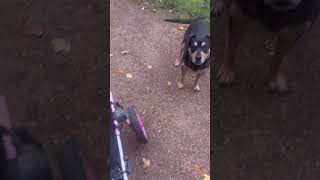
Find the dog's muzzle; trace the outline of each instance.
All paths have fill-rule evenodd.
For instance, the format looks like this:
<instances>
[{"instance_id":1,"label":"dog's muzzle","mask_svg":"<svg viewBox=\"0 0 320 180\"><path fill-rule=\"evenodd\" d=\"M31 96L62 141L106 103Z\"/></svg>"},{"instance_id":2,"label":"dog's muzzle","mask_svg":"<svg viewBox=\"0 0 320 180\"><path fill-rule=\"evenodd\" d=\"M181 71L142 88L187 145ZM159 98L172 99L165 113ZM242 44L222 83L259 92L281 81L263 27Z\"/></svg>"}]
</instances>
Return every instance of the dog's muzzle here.
<instances>
[{"instance_id":1,"label":"dog's muzzle","mask_svg":"<svg viewBox=\"0 0 320 180\"><path fill-rule=\"evenodd\" d=\"M202 63L202 58L203 58L200 53L200 55L197 54L195 57L195 63L198 64L198 65Z\"/></svg>"}]
</instances>

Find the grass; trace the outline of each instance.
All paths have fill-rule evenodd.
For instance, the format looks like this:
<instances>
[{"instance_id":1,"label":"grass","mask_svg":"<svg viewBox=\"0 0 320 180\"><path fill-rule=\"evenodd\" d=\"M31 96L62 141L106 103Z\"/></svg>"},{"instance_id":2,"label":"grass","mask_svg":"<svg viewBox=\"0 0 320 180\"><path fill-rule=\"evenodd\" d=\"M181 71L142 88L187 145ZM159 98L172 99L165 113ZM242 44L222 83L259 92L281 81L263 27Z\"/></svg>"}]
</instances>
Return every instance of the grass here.
<instances>
[{"instance_id":1,"label":"grass","mask_svg":"<svg viewBox=\"0 0 320 180\"><path fill-rule=\"evenodd\" d=\"M172 10L170 14L174 17L179 18L187 18L198 17L209 20L210 18L210 10L209 5L204 6L204 0L145 0L145 2L147 2L155 7L155 8L169 11L170 10Z\"/></svg>"}]
</instances>

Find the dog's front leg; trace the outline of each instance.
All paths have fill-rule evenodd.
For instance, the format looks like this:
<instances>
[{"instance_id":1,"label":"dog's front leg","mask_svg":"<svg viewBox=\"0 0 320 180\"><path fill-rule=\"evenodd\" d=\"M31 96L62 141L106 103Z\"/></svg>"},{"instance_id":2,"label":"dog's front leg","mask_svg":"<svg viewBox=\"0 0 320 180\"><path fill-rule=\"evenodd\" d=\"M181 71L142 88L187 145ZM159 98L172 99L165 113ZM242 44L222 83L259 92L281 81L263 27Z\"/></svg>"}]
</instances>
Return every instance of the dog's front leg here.
<instances>
[{"instance_id":1,"label":"dog's front leg","mask_svg":"<svg viewBox=\"0 0 320 180\"><path fill-rule=\"evenodd\" d=\"M183 88L184 84L184 78L186 74L186 70L184 65L182 63L181 69L180 82L179 80L178 87L179 89Z\"/></svg>"},{"instance_id":2,"label":"dog's front leg","mask_svg":"<svg viewBox=\"0 0 320 180\"><path fill-rule=\"evenodd\" d=\"M223 85L227 85L231 84L234 80L235 78L235 74L233 70L233 68L235 60L236 51L239 44L245 34L246 30L246 24L243 23L241 15L242 14L235 12L239 10L235 8L234 12L227 12L223 15L226 21L226 30L227 28L226 37L226 42L224 52L224 61L218 71L217 78L219 79L219 83ZM241 14L239 15L237 17L237 14Z\"/></svg>"},{"instance_id":3,"label":"dog's front leg","mask_svg":"<svg viewBox=\"0 0 320 180\"><path fill-rule=\"evenodd\" d=\"M280 65L290 49L294 46L296 42L299 38L306 30L310 28L311 23L309 21L308 23L294 27L290 27L286 29L279 32L276 43L275 48L275 52L273 56L271 58L269 69L268 80L269 78L269 88L270 92L275 93L279 95L284 95L288 90L288 88L286 80L284 75L280 70Z\"/></svg>"},{"instance_id":4,"label":"dog's front leg","mask_svg":"<svg viewBox=\"0 0 320 180\"><path fill-rule=\"evenodd\" d=\"M198 74L197 72L196 76L193 88L195 91L200 91L200 87L198 83L200 78L202 74Z\"/></svg>"},{"instance_id":5,"label":"dog's front leg","mask_svg":"<svg viewBox=\"0 0 320 180\"><path fill-rule=\"evenodd\" d=\"M181 65L182 62L185 49L185 44L184 41L181 45L180 53L179 58L175 61L174 65L177 67Z\"/></svg>"}]
</instances>

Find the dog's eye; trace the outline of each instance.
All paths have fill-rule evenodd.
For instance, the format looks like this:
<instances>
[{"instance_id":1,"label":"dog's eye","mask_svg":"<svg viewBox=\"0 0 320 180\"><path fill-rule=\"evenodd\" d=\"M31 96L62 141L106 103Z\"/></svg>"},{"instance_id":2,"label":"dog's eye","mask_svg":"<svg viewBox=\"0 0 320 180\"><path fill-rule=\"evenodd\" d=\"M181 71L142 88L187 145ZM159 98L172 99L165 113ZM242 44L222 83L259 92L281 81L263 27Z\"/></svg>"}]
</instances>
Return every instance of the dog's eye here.
<instances>
[{"instance_id":1,"label":"dog's eye","mask_svg":"<svg viewBox=\"0 0 320 180\"><path fill-rule=\"evenodd\" d=\"M195 41L193 44L194 47L197 47L198 45L197 41L196 43Z\"/></svg>"},{"instance_id":2,"label":"dog's eye","mask_svg":"<svg viewBox=\"0 0 320 180\"><path fill-rule=\"evenodd\" d=\"M201 44L202 47L205 47L206 45L205 41L204 43L203 41Z\"/></svg>"}]
</instances>

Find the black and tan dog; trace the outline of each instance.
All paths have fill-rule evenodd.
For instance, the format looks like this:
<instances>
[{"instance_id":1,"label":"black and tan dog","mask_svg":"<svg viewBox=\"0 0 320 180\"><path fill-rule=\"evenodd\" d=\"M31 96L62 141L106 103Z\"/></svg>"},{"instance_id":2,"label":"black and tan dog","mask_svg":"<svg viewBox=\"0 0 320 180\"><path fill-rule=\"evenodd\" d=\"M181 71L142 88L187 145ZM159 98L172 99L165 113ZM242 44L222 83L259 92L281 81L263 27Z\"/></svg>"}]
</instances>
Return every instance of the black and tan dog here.
<instances>
[{"instance_id":1,"label":"black and tan dog","mask_svg":"<svg viewBox=\"0 0 320 180\"><path fill-rule=\"evenodd\" d=\"M231 83L235 78L234 67L235 53L239 43L240 43L246 32L255 31L253 27L262 27L267 32L271 33L275 41L273 45L274 49L270 62L268 73L268 84L271 91L281 95L285 94L288 89L284 75L280 71L280 66L282 61L301 35L309 29L313 23L320 9L320 0L213 0L212 4L214 8L212 9L214 14L224 18L226 25L226 36L225 57L224 62L220 68L217 75L220 84L227 85Z\"/></svg>"},{"instance_id":2,"label":"black and tan dog","mask_svg":"<svg viewBox=\"0 0 320 180\"><path fill-rule=\"evenodd\" d=\"M180 56L174 63L176 67L181 66L181 75L180 80L178 84L178 88L183 88L184 84L184 78L188 70L196 75L195 80L193 87L195 91L199 91L200 89L198 82L201 76L203 75L210 65L209 58L210 60L210 33L209 24L207 21L199 19L167 19L164 21L186 24L190 24L185 32L183 40L181 45Z\"/></svg>"}]
</instances>

